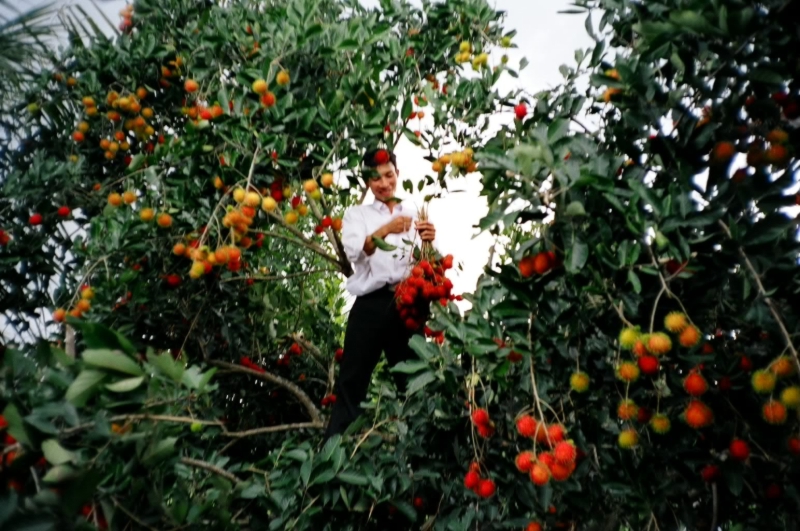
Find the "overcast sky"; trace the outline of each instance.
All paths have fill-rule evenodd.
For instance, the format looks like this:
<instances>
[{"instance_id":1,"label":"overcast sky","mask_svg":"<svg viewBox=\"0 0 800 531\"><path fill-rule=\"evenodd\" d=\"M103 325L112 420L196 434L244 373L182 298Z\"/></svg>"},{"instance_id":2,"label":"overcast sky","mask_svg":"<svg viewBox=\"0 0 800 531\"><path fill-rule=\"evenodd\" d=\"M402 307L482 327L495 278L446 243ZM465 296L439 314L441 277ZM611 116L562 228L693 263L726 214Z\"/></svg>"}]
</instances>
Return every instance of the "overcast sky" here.
<instances>
[{"instance_id":1,"label":"overcast sky","mask_svg":"<svg viewBox=\"0 0 800 531\"><path fill-rule=\"evenodd\" d=\"M497 0L494 4L496 8L507 12L505 27L519 31L513 42L518 48L508 51L511 68L517 68L522 57L526 58L529 64L517 80L506 75L500 82L500 94L519 86L531 93L558 85L562 77L558 70L561 64L574 65L574 50L592 46L593 42L584 30L584 17L579 15L566 15L556 13L570 6L567 0ZM431 219L437 228L437 245L442 252L454 254L456 261L462 263L465 270L452 272L455 293L471 292L487 261L492 239L487 233L473 239L477 231L473 227L487 211L486 202L480 196L480 175L475 174L454 183L453 189L465 191L432 202L430 210ZM402 177L416 180L426 173L430 173L430 164L422 158L426 154L407 141L396 149ZM122 0L103 1L79 0L56 0L56 6L79 5L103 27L96 5L116 24L119 20L119 12L127 3ZM22 0L22 6L36 6L48 3L41 0ZM426 189L420 194L416 194L411 198L419 205ZM503 51L499 51L492 59L496 64ZM512 120L509 115L497 118L503 122ZM367 0L364 4L377 5L377 0Z\"/></svg>"}]
</instances>

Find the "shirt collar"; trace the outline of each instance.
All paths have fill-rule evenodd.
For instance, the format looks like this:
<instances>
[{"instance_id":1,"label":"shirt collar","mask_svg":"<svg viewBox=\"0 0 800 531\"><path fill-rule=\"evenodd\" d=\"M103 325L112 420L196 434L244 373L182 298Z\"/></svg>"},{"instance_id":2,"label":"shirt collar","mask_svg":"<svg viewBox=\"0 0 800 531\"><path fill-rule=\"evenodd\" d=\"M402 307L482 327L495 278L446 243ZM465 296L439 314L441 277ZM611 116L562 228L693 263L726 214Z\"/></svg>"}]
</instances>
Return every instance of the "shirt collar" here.
<instances>
[{"instance_id":1,"label":"shirt collar","mask_svg":"<svg viewBox=\"0 0 800 531\"><path fill-rule=\"evenodd\" d=\"M387 205L380 201L376 200L370 205L374 208L380 212L388 212L389 210ZM395 210L402 212L403 208L402 201L395 206Z\"/></svg>"}]
</instances>

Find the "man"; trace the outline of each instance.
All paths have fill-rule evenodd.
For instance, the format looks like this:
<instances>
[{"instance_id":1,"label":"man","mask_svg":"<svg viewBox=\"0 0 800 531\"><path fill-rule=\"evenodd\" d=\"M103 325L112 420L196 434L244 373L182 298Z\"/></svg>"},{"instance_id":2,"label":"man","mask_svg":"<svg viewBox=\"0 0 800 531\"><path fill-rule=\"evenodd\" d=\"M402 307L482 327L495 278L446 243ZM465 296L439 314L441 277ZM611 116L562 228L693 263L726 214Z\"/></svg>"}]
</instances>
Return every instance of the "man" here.
<instances>
[{"instance_id":1,"label":"man","mask_svg":"<svg viewBox=\"0 0 800 531\"><path fill-rule=\"evenodd\" d=\"M408 344L413 333L406 328L398 313L394 290L397 284L409 275L412 263L411 247L402 241L416 241L414 231L418 232L420 241L434 242L435 226L428 221L419 221L415 207L396 200L395 193L399 175L395 155L385 150L373 150L364 155L363 164L368 175L367 184L376 198L372 204L351 207L343 217L342 243L356 273L347 279L346 289L357 297L350 312L345 335L344 350L335 392L337 396L325 437L343 432L361 413L360 403L365 399L372 374L383 351L391 365L413 358L415 354ZM375 243L375 236L398 248L391 251L380 250ZM394 378L400 388L402 378Z\"/></svg>"}]
</instances>

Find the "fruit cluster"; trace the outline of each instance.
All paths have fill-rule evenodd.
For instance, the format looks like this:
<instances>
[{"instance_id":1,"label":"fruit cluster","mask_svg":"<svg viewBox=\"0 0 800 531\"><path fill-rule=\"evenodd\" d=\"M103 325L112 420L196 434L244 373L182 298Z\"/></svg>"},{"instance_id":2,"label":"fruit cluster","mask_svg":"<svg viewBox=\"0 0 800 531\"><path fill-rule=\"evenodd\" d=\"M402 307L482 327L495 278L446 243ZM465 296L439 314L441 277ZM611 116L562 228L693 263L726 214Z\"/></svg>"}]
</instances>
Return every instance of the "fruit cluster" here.
<instances>
[{"instance_id":1,"label":"fruit cluster","mask_svg":"<svg viewBox=\"0 0 800 531\"><path fill-rule=\"evenodd\" d=\"M778 425L786 423L789 409L800 410L800 385L785 385L777 399L772 397L780 380L784 380L796 374L795 362L788 356L780 355L771 361L767 367L753 372L750 379L752 388L756 395L767 395L771 396L761 405L762 418L769 424ZM627 384L635 382L641 375L653 376L659 373L661 365L660 358L673 349L673 339L666 332L641 333L638 327L630 327L622 330L619 337L620 346L634 354L637 362L623 361L616 366L616 377ZM681 415L682 420L691 428L700 429L713 424L714 414L710 407L700 399L710 390L709 382L703 374L704 364L699 364L688 371L682 382L683 390L690 398ZM664 324L665 329L676 336L680 346L687 348L698 347L703 335L682 312L671 312L665 317ZM616 416L623 421L638 420L643 423L642 409L634 401L626 398L619 403ZM657 412L653 416L645 415L651 429L658 434L670 432L671 422L667 415ZM638 442L638 432L630 427L620 434L619 445L624 448L634 447ZM747 373L753 369L750 359L742 355L738 366ZM724 376L717 382L721 391L731 390L730 377ZM714 348L707 343L702 346L703 354L713 354Z\"/></svg>"},{"instance_id":2,"label":"fruit cluster","mask_svg":"<svg viewBox=\"0 0 800 531\"><path fill-rule=\"evenodd\" d=\"M490 418L487 410L482 408L477 408L472 411L471 418L472 422L481 437L488 438L494 434L495 430L495 424Z\"/></svg>"},{"instance_id":3,"label":"fruit cluster","mask_svg":"<svg viewBox=\"0 0 800 531\"><path fill-rule=\"evenodd\" d=\"M459 45L459 51L455 56L455 62L458 64L462 64L471 61L474 70L476 71L488 66L489 55L485 52L473 55L473 48L471 43L467 41L462 41Z\"/></svg>"},{"instance_id":4,"label":"fruit cluster","mask_svg":"<svg viewBox=\"0 0 800 531\"><path fill-rule=\"evenodd\" d=\"M496 491L496 484L492 479L482 478L480 472L480 465L475 462L470 464L469 470L465 476L464 481L464 486L482 498L487 499L493 496Z\"/></svg>"},{"instance_id":5,"label":"fruit cluster","mask_svg":"<svg viewBox=\"0 0 800 531\"><path fill-rule=\"evenodd\" d=\"M464 150L440 156L437 160L432 163L432 170L438 174L445 172L448 164L452 164L454 170L464 174L471 173L477 170L477 163L473 159L474 151L470 148L465 148Z\"/></svg>"},{"instance_id":6,"label":"fruit cluster","mask_svg":"<svg viewBox=\"0 0 800 531\"><path fill-rule=\"evenodd\" d=\"M321 405L324 407L335 404L337 398L335 394L329 394L325 396L324 396L321 401Z\"/></svg>"},{"instance_id":7,"label":"fruit cluster","mask_svg":"<svg viewBox=\"0 0 800 531\"><path fill-rule=\"evenodd\" d=\"M556 481L566 481L576 469L577 450L574 444L566 439L566 431L561 424L547 424L543 422L539 422L530 415L521 415L516 422L517 432L523 437L530 439L535 443L532 451L522 451L515 459L515 466L521 472L528 474L532 482L539 486L546 485L552 479ZM537 451L537 446L548 447L547 451Z\"/></svg>"},{"instance_id":8,"label":"fruit cluster","mask_svg":"<svg viewBox=\"0 0 800 531\"><path fill-rule=\"evenodd\" d=\"M560 265L559 259L553 251L544 251L536 254L523 257L520 261L518 266L520 273L523 278L529 278L536 274L543 275L552 269Z\"/></svg>"},{"instance_id":9,"label":"fruit cluster","mask_svg":"<svg viewBox=\"0 0 800 531\"><path fill-rule=\"evenodd\" d=\"M240 356L240 365L252 370L260 373L264 373L265 371L261 366L252 361L249 357L245 356Z\"/></svg>"},{"instance_id":10,"label":"fruit cluster","mask_svg":"<svg viewBox=\"0 0 800 531\"><path fill-rule=\"evenodd\" d=\"M410 276L397 285L395 297L400 316L408 330L418 331L423 325L429 314L429 306L432 301L438 300L442 306L446 306L449 300L455 300L455 296L451 294L452 286L452 281L445 276L445 271L452 269L453 255L448 255L440 260L433 260L433 264L428 260L424 259L412 268Z\"/></svg>"},{"instance_id":11,"label":"fruit cluster","mask_svg":"<svg viewBox=\"0 0 800 531\"><path fill-rule=\"evenodd\" d=\"M80 298L68 312L63 308L57 308L53 313L53 319L57 324L65 321L67 314L73 317L78 318L82 317L87 312L91 309L91 301L94 297L95 293L93 289L87 285L82 285L80 292Z\"/></svg>"}]
</instances>

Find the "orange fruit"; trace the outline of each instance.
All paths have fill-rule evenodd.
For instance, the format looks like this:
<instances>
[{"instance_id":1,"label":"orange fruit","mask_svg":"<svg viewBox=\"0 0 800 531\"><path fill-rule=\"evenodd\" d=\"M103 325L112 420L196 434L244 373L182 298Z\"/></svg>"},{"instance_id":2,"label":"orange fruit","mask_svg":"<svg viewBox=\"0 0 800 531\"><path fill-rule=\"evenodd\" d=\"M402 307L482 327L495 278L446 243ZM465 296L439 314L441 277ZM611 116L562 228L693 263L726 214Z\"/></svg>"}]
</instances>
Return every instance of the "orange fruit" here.
<instances>
[{"instance_id":1,"label":"orange fruit","mask_svg":"<svg viewBox=\"0 0 800 531\"><path fill-rule=\"evenodd\" d=\"M283 86L287 85L290 81L290 77L288 71L284 70L283 70L276 75L276 81L278 85Z\"/></svg>"},{"instance_id":2,"label":"orange fruit","mask_svg":"<svg viewBox=\"0 0 800 531\"><path fill-rule=\"evenodd\" d=\"M157 219L157 224L163 228L167 228L171 226L173 221L171 216L167 213L160 213Z\"/></svg>"},{"instance_id":3,"label":"orange fruit","mask_svg":"<svg viewBox=\"0 0 800 531\"><path fill-rule=\"evenodd\" d=\"M155 211L151 208L143 208L140 212L139 218L143 221L148 222L152 220L155 216Z\"/></svg>"},{"instance_id":4,"label":"orange fruit","mask_svg":"<svg viewBox=\"0 0 800 531\"><path fill-rule=\"evenodd\" d=\"M112 206L117 207L121 205L123 201L122 196L118 193L110 193L107 199L107 203Z\"/></svg>"},{"instance_id":5,"label":"orange fruit","mask_svg":"<svg viewBox=\"0 0 800 531\"><path fill-rule=\"evenodd\" d=\"M135 202L136 200L136 193L132 191L128 190L130 191L126 191L122 194L122 198L125 204L131 204Z\"/></svg>"}]
</instances>

